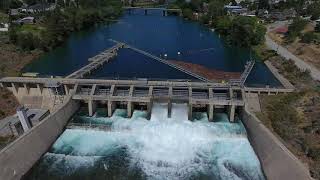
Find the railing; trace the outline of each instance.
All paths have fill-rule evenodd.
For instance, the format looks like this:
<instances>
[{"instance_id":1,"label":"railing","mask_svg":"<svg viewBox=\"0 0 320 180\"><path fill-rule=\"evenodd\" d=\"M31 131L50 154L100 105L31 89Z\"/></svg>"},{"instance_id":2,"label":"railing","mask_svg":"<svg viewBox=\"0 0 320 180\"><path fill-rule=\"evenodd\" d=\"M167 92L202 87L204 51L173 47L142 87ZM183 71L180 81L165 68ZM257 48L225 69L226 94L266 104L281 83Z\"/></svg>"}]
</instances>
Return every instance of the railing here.
<instances>
[{"instance_id":1,"label":"railing","mask_svg":"<svg viewBox=\"0 0 320 180\"><path fill-rule=\"evenodd\" d=\"M97 69L97 68L110 59L115 56L115 51L116 51L125 45L122 43L117 43L116 45L105 51L101 53L100 54L88 59L91 63L83 67L69 75L65 78L81 78L92 71L93 69Z\"/></svg>"}]
</instances>

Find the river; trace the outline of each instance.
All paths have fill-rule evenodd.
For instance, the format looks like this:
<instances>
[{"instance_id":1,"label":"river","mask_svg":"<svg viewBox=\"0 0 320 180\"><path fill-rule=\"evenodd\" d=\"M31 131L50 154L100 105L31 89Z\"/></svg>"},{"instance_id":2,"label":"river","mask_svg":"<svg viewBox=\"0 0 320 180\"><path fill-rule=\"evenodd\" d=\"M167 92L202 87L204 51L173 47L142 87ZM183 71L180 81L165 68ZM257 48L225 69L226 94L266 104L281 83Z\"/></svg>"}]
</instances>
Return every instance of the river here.
<instances>
[{"instance_id":1,"label":"river","mask_svg":"<svg viewBox=\"0 0 320 180\"><path fill-rule=\"evenodd\" d=\"M140 111L134 111L132 118L127 119L125 110L117 109L111 118L105 117L105 112L99 110L94 117L89 117L80 110L70 122L97 124L109 125L110 130L106 131L71 129L66 129L28 174L25 179L35 180L46 179L64 179L69 180L82 179L147 180L194 180L198 179L207 180L263 180L264 178L260 163L247 137L246 131L240 120L235 123L229 123L227 115L223 113L215 113L214 122L209 122L206 113L195 113L193 121L188 121L186 104L173 104L172 113L172 118L167 118L167 105L155 103L153 106L151 120L146 120L146 112ZM219 36L202 25L173 16L163 17L161 12L157 11L144 15L143 11L136 10L131 14L126 14L114 23L93 28L89 30L73 34L65 44L42 57L28 66L24 71L34 71L39 72L43 75L53 75L64 76L88 63L88 58L113 45L109 39L113 39L127 43L156 55L168 54L168 59L179 60L200 64L212 69L236 72L241 72L244 68L244 64L250 57L250 50L227 46ZM91 78L118 78L187 79L191 77L152 60L128 49L122 49L113 61L105 65L91 76ZM264 65L258 62L248 80L248 84L255 86L279 86L278 82ZM181 51L181 55L176 54Z\"/></svg>"},{"instance_id":2,"label":"river","mask_svg":"<svg viewBox=\"0 0 320 180\"><path fill-rule=\"evenodd\" d=\"M250 58L255 58L248 49L244 49L227 45L221 37L217 34L206 27L196 22L187 21L180 17L172 16L162 16L162 11L151 11L145 16L143 10L135 10L130 14L124 14L117 22L92 28L88 30L75 33L61 46L50 52L45 54L40 58L27 66L24 70L26 72L38 72L43 75L65 76L78 69L88 63L88 58L92 57L115 44L110 39L121 41L151 53L158 56L167 54L167 60L179 60L199 64L214 70L220 70L234 72L242 72L244 69L244 65ZM169 79L191 79L193 78L185 74L128 49L121 49L117 57L111 62L106 64L92 75L91 78L130 78ZM247 85L254 86L280 86L280 84L264 64L258 60L247 81ZM181 52L180 56L177 52Z\"/></svg>"}]
</instances>

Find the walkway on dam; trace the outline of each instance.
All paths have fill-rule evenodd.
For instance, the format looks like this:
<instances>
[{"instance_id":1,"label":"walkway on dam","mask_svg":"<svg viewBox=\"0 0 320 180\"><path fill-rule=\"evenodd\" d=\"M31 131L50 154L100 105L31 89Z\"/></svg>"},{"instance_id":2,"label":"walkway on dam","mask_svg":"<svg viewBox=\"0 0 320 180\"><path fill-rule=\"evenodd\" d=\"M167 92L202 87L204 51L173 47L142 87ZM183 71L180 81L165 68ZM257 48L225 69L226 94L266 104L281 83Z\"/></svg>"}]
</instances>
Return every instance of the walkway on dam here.
<instances>
[{"instance_id":1,"label":"walkway on dam","mask_svg":"<svg viewBox=\"0 0 320 180\"><path fill-rule=\"evenodd\" d=\"M100 67L105 63L110 61L111 59L117 55L117 52L119 49L124 47L124 44L122 43L117 43L116 45L95 56L87 60L91 62L92 63L90 63L78 70L67 76L66 78L82 78L86 75L90 74L92 72L96 69Z\"/></svg>"}]
</instances>

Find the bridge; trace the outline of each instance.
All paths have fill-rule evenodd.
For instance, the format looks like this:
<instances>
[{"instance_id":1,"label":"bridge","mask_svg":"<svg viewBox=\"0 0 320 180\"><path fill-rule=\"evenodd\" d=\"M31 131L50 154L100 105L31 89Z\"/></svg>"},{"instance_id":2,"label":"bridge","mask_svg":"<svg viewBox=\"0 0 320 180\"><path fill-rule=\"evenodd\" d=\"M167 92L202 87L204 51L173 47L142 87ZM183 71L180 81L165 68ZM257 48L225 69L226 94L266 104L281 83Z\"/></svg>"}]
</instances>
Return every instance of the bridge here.
<instances>
[{"instance_id":1,"label":"bridge","mask_svg":"<svg viewBox=\"0 0 320 180\"><path fill-rule=\"evenodd\" d=\"M89 74L98 68L102 66L103 66L104 63L109 62L112 58L116 56L119 49L124 47L124 44L122 43L117 43L117 44L101 53L98 55L88 59L92 63L90 63L78 70L67 76L66 78L83 78L84 76Z\"/></svg>"},{"instance_id":2,"label":"bridge","mask_svg":"<svg viewBox=\"0 0 320 180\"><path fill-rule=\"evenodd\" d=\"M156 10L161 11L163 12L163 16L167 16L168 11L169 12L178 13L180 17L181 15L182 17L182 10L180 9L173 8L169 8L153 7L123 7L124 10L128 10L130 14L131 12L131 10L139 9L144 10L146 16L147 14L147 12L151 10Z\"/></svg>"}]
</instances>

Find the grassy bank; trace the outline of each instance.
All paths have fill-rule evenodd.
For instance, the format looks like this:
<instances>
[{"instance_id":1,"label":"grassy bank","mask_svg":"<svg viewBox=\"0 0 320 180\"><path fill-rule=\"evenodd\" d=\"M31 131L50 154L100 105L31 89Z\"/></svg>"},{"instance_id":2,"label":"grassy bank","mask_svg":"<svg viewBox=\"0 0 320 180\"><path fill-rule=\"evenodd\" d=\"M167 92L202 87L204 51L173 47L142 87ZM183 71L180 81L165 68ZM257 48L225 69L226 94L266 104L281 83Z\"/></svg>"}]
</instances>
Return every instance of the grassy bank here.
<instances>
[{"instance_id":1,"label":"grassy bank","mask_svg":"<svg viewBox=\"0 0 320 180\"><path fill-rule=\"evenodd\" d=\"M264 95L260 96L260 100L262 111L261 113L257 113L257 115L262 122L278 136L282 139L286 146L301 160L309 165L311 175L316 179L320 179L320 102L320 83L312 80L308 72L299 70L291 61L287 61L278 56L274 56L270 60L272 63L280 72L283 75L297 88L297 92L294 93L271 96Z\"/></svg>"}]
</instances>

